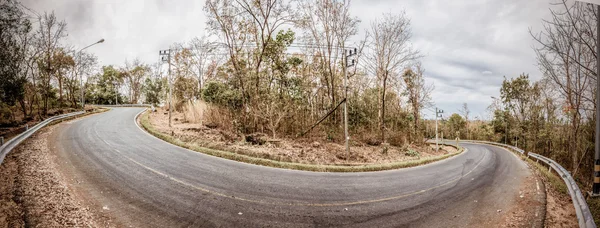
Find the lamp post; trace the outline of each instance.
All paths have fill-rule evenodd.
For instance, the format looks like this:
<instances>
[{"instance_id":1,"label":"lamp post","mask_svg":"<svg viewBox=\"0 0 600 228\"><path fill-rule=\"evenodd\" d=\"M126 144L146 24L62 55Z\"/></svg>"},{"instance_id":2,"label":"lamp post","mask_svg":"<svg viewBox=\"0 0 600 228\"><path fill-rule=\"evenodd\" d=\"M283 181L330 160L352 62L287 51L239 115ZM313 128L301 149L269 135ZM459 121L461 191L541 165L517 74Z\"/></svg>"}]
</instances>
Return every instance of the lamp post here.
<instances>
[{"instance_id":1,"label":"lamp post","mask_svg":"<svg viewBox=\"0 0 600 228\"><path fill-rule=\"evenodd\" d=\"M81 106L83 111L85 111L85 104L84 91L85 89L83 81L82 74L80 74L81 92ZM100 39L100 40L96 42L81 49L77 52L79 57L79 63L81 60L81 52L86 49L92 46L97 44L102 43L106 40L103 39ZM74 67L75 69L75 66Z\"/></svg>"}]
</instances>

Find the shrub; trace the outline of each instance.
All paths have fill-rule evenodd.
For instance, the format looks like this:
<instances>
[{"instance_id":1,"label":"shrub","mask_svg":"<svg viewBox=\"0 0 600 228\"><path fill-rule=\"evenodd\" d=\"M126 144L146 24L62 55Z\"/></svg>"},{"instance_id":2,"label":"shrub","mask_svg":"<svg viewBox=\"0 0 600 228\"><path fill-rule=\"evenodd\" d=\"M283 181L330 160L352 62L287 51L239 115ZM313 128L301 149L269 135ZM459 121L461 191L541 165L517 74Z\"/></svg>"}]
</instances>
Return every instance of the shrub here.
<instances>
[{"instance_id":1,"label":"shrub","mask_svg":"<svg viewBox=\"0 0 600 228\"><path fill-rule=\"evenodd\" d=\"M234 109L240 109L242 106L242 96L239 91L230 89L226 84L219 82L209 82L206 86L202 93L203 96L206 101L220 106L227 107Z\"/></svg>"},{"instance_id":2,"label":"shrub","mask_svg":"<svg viewBox=\"0 0 600 228\"><path fill-rule=\"evenodd\" d=\"M405 153L405 156L416 157L420 157L420 153L417 151L410 148L409 147Z\"/></svg>"}]
</instances>

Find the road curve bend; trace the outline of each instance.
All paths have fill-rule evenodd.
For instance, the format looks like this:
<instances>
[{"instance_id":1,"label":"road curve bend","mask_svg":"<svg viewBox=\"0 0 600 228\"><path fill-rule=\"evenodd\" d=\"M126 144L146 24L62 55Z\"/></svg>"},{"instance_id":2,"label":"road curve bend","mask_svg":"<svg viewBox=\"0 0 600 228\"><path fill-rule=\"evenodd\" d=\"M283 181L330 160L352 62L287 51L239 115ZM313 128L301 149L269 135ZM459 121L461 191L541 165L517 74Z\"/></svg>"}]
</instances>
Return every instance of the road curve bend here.
<instances>
[{"instance_id":1,"label":"road curve bend","mask_svg":"<svg viewBox=\"0 0 600 228\"><path fill-rule=\"evenodd\" d=\"M61 169L73 182L70 187L89 204L92 209L117 226L152 227L296 227L331 226L358 227L397 227L401 226L422 227L477 226L498 218L497 210L510 208L520 185L531 173L525 164L508 151L492 146L476 144L463 144L467 151L451 158L417 167L386 171L355 173L331 173L290 170L252 165L211 156L174 146L150 135L138 127L133 119L143 108L115 108L110 111L62 124L53 134L51 139Z\"/></svg>"}]
</instances>

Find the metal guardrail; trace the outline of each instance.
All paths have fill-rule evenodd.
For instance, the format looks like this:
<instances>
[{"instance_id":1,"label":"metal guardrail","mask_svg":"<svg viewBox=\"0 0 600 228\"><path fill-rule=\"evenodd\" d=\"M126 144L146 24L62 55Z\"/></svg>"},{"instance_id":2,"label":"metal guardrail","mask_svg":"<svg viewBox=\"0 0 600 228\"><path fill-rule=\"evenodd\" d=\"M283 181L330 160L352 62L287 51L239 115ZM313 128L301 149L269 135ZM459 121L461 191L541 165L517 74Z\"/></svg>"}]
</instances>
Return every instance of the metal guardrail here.
<instances>
[{"instance_id":1,"label":"metal guardrail","mask_svg":"<svg viewBox=\"0 0 600 228\"><path fill-rule=\"evenodd\" d=\"M6 156L11 150L15 148L22 142L40 129L49 124L55 121L85 113L82 111L78 111L80 112L75 112L51 117L39 123L32 127L30 127L24 132L16 136L1 146L0 147L0 165Z\"/></svg>"},{"instance_id":2,"label":"metal guardrail","mask_svg":"<svg viewBox=\"0 0 600 228\"><path fill-rule=\"evenodd\" d=\"M529 152L527 155L545 163L551 167L563 180L567 186L568 190L573 202L576 212L578 220L579 226L582 228L597 228L593 218L586 201L577 184L573 178L567 170L559 164L553 160L541 155L534 153ZM467 142L484 143L508 148L518 152L525 155L525 151L521 149L514 146L498 143L485 141L465 140L461 141Z\"/></svg>"}]
</instances>

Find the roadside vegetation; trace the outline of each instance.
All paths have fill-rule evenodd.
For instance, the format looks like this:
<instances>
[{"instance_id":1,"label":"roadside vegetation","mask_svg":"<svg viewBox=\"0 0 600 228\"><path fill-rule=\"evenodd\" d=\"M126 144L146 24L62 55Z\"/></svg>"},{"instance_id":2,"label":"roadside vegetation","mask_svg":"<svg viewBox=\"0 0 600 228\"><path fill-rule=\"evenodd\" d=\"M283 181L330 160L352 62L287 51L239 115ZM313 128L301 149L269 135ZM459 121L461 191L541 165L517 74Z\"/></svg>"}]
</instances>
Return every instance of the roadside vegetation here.
<instances>
[{"instance_id":1,"label":"roadside vegetation","mask_svg":"<svg viewBox=\"0 0 600 228\"><path fill-rule=\"evenodd\" d=\"M440 150L436 153L433 145L428 145L425 150L430 153L422 155L414 149L408 148L403 153L397 152L396 156L391 159L385 154L380 154L370 157L369 162L350 162L335 153L345 153L343 149L329 151L332 147L322 147L320 143L305 144L299 143L287 147L281 145L290 142L264 142L264 145L253 145L242 141L225 143L221 144L214 137L220 138L224 137L223 132L217 131L211 134L209 128L203 129L205 137L191 137L183 132L190 130L184 124L182 127L168 128L164 117L161 124L151 120L166 116L162 113L143 112L138 119L140 126L153 135L167 142L192 150L210 155L248 163L266 166L310 171L331 172L354 172L377 171L411 167L438 161L461 153L465 149L451 145L440 145ZM376 150L371 147L362 153L370 154ZM360 159L352 157L351 161ZM360 158L367 159L365 156ZM392 148L396 150L401 148Z\"/></svg>"},{"instance_id":2,"label":"roadside vegetation","mask_svg":"<svg viewBox=\"0 0 600 228\"><path fill-rule=\"evenodd\" d=\"M597 44L596 29L596 22L598 11L595 5L579 2L574 3L563 0L559 0L548 6L551 11L551 19L540 21L543 25L539 31L530 30L533 41L532 45L541 74L541 80L532 80L527 72L517 75L506 75L500 89L500 96L494 98L488 109L490 120L474 119L469 114L466 103L457 113L442 121L441 130L446 138L461 138L499 142L516 146L530 152L538 153L554 160L567 169L578 183L584 194L591 190L593 177L596 104L597 63L596 48ZM600 222L600 207L597 199L588 198L588 203L596 220ZM557 182L563 182L549 177L550 182L560 192L564 192ZM429 121L426 129L434 129L433 121ZM425 134L431 136L434 131L430 130Z\"/></svg>"},{"instance_id":3,"label":"roadside vegetation","mask_svg":"<svg viewBox=\"0 0 600 228\"><path fill-rule=\"evenodd\" d=\"M2 30L11 35L2 38L2 62L11 67L3 68L0 95L1 126L20 126L33 119L39 121L56 112L60 113L80 108L82 91L87 104L149 103L183 115L186 122L217 129L231 135L241 136L242 141L277 141L345 143L345 126L347 125L351 145L366 144L379 148L373 154L406 153L393 148L412 148L412 154L423 153L425 132L422 110L431 106L430 97L433 86L425 84L424 67L419 60L422 56L411 44L411 21L403 11L385 14L370 23L364 37L357 37L359 26L362 22L350 13L350 2L328 1L274 1L257 4L251 1L241 1L230 4L220 0L209 0L205 2L204 12L208 18L206 36L173 43L168 49L166 61L146 63L136 59L127 61L121 66L100 66L92 50L103 44L83 50L66 42L67 24L51 12L37 13L28 9L15 0L2 1L3 19ZM360 158L352 161L352 151L339 154L349 162L361 162ZM202 113L197 113L199 104L204 106Z\"/></svg>"},{"instance_id":4,"label":"roadside vegetation","mask_svg":"<svg viewBox=\"0 0 600 228\"><path fill-rule=\"evenodd\" d=\"M84 51L77 51L84 47L75 47L65 41L68 34L66 23L55 16L53 12L36 13L14 0L1 0L0 5L0 33L2 37L0 41L0 83L0 136L6 140L24 131L27 126L31 126L51 116L81 110L82 79L84 79L86 103L110 104L116 101L125 102L124 98L115 90L116 82L123 81L128 82L144 72L138 62L127 64L119 71L119 77L115 76L117 70L110 66L103 68L102 74L98 73L98 64L96 56ZM133 91L141 91L138 83L124 83ZM139 92L132 93L128 100L135 102ZM94 107L86 107L85 111L93 111Z\"/></svg>"},{"instance_id":5,"label":"roadside vegetation","mask_svg":"<svg viewBox=\"0 0 600 228\"><path fill-rule=\"evenodd\" d=\"M66 42L67 24L51 12L37 13L29 10L14 0L2 0L0 8L0 79L0 136L53 115L80 109L82 91L86 104L146 103L160 107L154 116L170 112L166 130L163 125L152 127L150 120L142 118L142 125L155 135L178 145L219 134L217 145L196 144L200 148L210 147L231 150L236 144L281 147L292 145L293 156L275 153L251 154L257 158L280 162L311 162L299 158L304 148L332 147L333 159L311 160L320 164L352 164L373 162L375 155L384 158L419 157L430 152L424 139L435 137L435 121L423 119L424 110L432 107L431 96L434 86L425 83L425 67L420 61L423 56L411 43L411 21L401 9L365 23L350 13L351 1L319 0L296 1L288 0L259 2L247 0L234 1L205 0L204 12L207 17L206 36L176 41L162 53L166 60L149 64L133 58L120 65L100 66L91 48L83 51ZM507 143L551 158L569 170L584 192L591 189L594 148L597 66L595 25L598 12L592 5L558 0L550 6L552 18L542 21L541 31L530 31L542 78L535 81L530 79L528 72L518 75L506 75L499 92L489 107L489 118L471 116L467 103L439 122L440 134L449 139L459 138ZM350 153L345 153L346 124L350 143ZM364 38L357 35L361 23L367 27ZM177 128L193 124L187 131ZM327 151L313 149L325 156ZM589 205L599 205L594 200Z\"/></svg>"}]
</instances>

